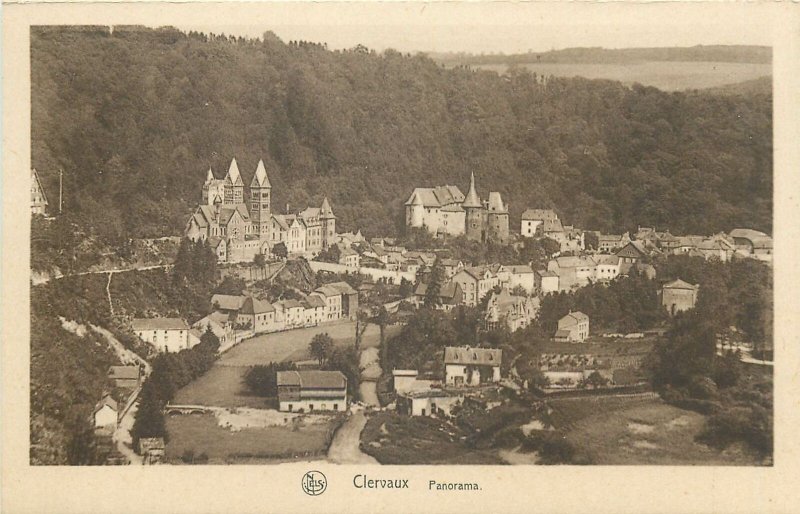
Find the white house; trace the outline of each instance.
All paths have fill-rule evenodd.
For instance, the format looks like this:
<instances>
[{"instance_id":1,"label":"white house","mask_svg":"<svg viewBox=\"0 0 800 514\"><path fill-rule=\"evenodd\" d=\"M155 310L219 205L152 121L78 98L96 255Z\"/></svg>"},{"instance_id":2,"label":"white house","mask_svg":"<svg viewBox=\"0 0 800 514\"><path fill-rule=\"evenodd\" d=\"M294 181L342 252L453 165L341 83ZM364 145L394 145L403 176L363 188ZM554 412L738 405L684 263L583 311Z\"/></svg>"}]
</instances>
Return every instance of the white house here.
<instances>
[{"instance_id":1,"label":"white house","mask_svg":"<svg viewBox=\"0 0 800 514\"><path fill-rule=\"evenodd\" d=\"M177 352L181 350L190 348L189 331L189 326L185 320L178 318L137 318L132 321L132 328L135 334L143 341L155 346L159 352Z\"/></svg>"},{"instance_id":2,"label":"white house","mask_svg":"<svg viewBox=\"0 0 800 514\"><path fill-rule=\"evenodd\" d=\"M558 329L555 335L555 340L559 342L570 342L579 343L584 342L589 335L589 317L584 313L576 311L577 312L571 312L563 317L558 321Z\"/></svg>"},{"instance_id":3,"label":"white house","mask_svg":"<svg viewBox=\"0 0 800 514\"><path fill-rule=\"evenodd\" d=\"M118 409L117 402L107 393L96 405L93 412L93 422L95 428L112 428L116 427L118 416Z\"/></svg>"},{"instance_id":4,"label":"white house","mask_svg":"<svg viewBox=\"0 0 800 514\"><path fill-rule=\"evenodd\" d=\"M498 349L478 348L465 347L446 347L444 353L445 375L445 382L447 386L477 386L482 384L499 382L501 378L501 372L502 350Z\"/></svg>"},{"instance_id":5,"label":"white house","mask_svg":"<svg viewBox=\"0 0 800 514\"><path fill-rule=\"evenodd\" d=\"M529 209L524 211L521 218L521 228L520 232L523 237L534 237L539 235L543 235L543 226L545 221L554 221L558 220L558 217L554 211L549 209Z\"/></svg>"},{"instance_id":6,"label":"white house","mask_svg":"<svg viewBox=\"0 0 800 514\"><path fill-rule=\"evenodd\" d=\"M535 290L535 279L533 269L527 265L510 265L505 267L509 274L508 288L512 290L517 287L522 287L530 296Z\"/></svg>"}]
</instances>

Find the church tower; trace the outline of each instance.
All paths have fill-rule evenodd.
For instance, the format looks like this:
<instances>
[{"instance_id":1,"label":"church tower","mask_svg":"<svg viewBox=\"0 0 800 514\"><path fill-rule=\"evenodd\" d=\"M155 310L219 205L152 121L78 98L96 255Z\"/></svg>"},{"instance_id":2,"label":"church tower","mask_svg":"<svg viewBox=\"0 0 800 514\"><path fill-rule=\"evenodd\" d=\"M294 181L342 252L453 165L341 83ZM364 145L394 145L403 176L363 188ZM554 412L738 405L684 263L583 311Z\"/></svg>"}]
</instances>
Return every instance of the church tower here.
<instances>
[{"instance_id":1,"label":"church tower","mask_svg":"<svg viewBox=\"0 0 800 514\"><path fill-rule=\"evenodd\" d=\"M466 196L464 202L460 205L466 213L466 221L465 234L468 240L483 241L484 237L483 216L483 207L476 192L475 186L474 171L471 175L469 192Z\"/></svg>"},{"instance_id":2,"label":"church tower","mask_svg":"<svg viewBox=\"0 0 800 514\"><path fill-rule=\"evenodd\" d=\"M207 205L213 205L214 199L218 194L220 198L224 197L224 180L216 179L210 167L207 173L207 177L202 189L202 204Z\"/></svg>"},{"instance_id":3,"label":"church tower","mask_svg":"<svg viewBox=\"0 0 800 514\"><path fill-rule=\"evenodd\" d=\"M255 174L250 184L250 215L253 232L258 235L259 239L265 240L269 240L269 231L271 223L271 186L263 161L259 160Z\"/></svg>"},{"instance_id":4,"label":"church tower","mask_svg":"<svg viewBox=\"0 0 800 514\"><path fill-rule=\"evenodd\" d=\"M225 177L224 182L224 192L223 205L234 205L244 203L244 185L235 158L233 158L230 165L228 172Z\"/></svg>"},{"instance_id":5,"label":"church tower","mask_svg":"<svg viewBox=\"0 0 800 514\"><path fill-rule=\"evenodd\" d=\"M336 218L333 213L327 198L325 197L320 208L320 217L322 233L322 248L326 249L335 243L336 230L335 225Z\"/></svg>"}]
</instances>

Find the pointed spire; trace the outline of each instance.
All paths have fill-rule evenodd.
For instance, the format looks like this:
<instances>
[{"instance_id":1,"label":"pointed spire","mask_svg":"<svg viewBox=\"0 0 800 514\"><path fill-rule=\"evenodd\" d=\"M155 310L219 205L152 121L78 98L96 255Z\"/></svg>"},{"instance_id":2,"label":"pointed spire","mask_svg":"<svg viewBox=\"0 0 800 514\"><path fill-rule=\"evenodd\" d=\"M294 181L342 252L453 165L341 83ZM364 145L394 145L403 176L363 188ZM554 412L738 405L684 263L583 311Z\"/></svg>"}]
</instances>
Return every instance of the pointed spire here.
<instances>
[{"instance_id":1,"label":"pointed spire","mask_svg":"<svg viewBox=\"0 0 800 514\"><path fill-rule=\"evenodd\" d=\"M264 160L259 160L257 168L250 185L251 188L256 187L271 188L271 187L263 161Z\"/></svg>"},{"instance_id":2,"label":"pointed spire","mask_svg":"<svg viewBox=\"0 0 800 514\"><path fill-rule=\"evenodd\" d=\"M413 195L410 201L410 205L415 206L420 206L424 205L421 199L419 194L415 191L414 191Z\"/></svg>"},{"instance_id":3,"label":"pointed spire","mask_svg":"<svg viewBox=\"0 0 800 514\"><path fill-rule=\"evenodd\" d=\"M330 219L335 218L329 203L327 197L324 197L324 199L320 209L320 219Z\"/></svg>"},{"instance_id":4,"label":"pointed spire","mask_svg":"<svg viewBox=\"0 0 800 514\"><path fill-rule=\"evenodd\" d=\"M243 185L237 163L234 157L231 162L230 166L225 178L226 182L228 182L233 185Z\"/></svg>"},{"instance_id":5,"label":"pointed spire","mask_svg":"<svg viewBox=\"0 0 800 514\"><path fill-rule=\"evenodd\" d=\"M212 181L215 180L215 177L212 171L211 167L209 167L206 180L207 183Z\"/></svg>"},{"instance_id":6,"label":"pointed spire","mask_svg":"<svg viewBox=\"0 0 800 514\"><path fill-rule=\"evenodd\" d=\"M474 172L471 172L470 186L469 191L464 201L461 206L464 208L478 208L483 207L476 192L475 185Z\"/></svg>"}]
</instances>

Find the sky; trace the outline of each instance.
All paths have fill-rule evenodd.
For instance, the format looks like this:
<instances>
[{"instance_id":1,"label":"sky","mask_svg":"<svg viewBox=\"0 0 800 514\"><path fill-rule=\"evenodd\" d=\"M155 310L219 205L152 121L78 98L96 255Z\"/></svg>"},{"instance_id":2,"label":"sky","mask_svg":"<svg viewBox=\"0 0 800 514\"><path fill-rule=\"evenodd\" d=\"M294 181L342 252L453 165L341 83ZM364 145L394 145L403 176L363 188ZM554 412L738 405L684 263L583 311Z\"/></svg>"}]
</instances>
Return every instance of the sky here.
<instances>
[{"instance_id":1,"label":"sky","mask_svg":"<svg viewBox=\"0 0 800 514\"><path fill-rule=\"evenodd\" d=\"M764 29L767 14L754 5L670 3L624 5L613 3L530 4L444 3L431 4L388 3L358 6L328 3L300 5L267 6L267 10L242 18L233 12L220 23L218 16L210 23L177 24L180 29L258 37L266 31L272 31L285 41L302 40L327 43L330 48L350 48L360 43L376 51L391 48L405 52L428 51L441 52L496 53L536 52L582 46L598 46L608 48L726 44L772 45L770 31Z\"/></svg>"}]
</instances>

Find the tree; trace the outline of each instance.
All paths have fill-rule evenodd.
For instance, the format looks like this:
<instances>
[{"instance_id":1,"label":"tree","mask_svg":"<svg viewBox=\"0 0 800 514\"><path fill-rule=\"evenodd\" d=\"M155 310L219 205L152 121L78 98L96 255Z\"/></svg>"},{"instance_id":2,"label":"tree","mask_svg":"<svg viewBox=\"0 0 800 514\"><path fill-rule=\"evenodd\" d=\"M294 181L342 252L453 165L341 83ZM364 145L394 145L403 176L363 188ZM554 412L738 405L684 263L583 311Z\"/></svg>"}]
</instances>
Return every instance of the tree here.
<instances>
[{"instance_id":1,"label":"tree","mask_svg":"<svg viewBox=\"0 0 800 514\"><path fill-rule=\"evenodd\" d=\"M552 258L554 254L558 253L560 250L560 243L554 239L547 237L541 238L541 243L543 250L545 254L548 259Z\"/></svg>"},{"instance_id":2,"label":"tree","mask_svg":"<svg viewBox=\"0 0 800 514\"><path fill-rule=\"evenodd\" d=\"M592 249L590 250L595 250L599 249L599 238L596 232L592 231L584 231L584 245L587 250Z\"/></svg>"},{"instance_id":3,"label":"tree","mask_svg":"<svg viewBox=\"0 0 800 514\"><path fill-rule=\"evenodd\" d=\"M273 246L272 251L273 255L281 259L286 259L288 256L288 250L286 246L283 242L279 242Z\"/></svg>"},{"instance_id":4,"label":"tree","mask_svg":"<svg viewBox=\"0 0 800 514\"><path fill-rule=\"evenodd\" d=\"M314 335L309 345L309 351L312 357L318 360L320 366L323 366L325 362L330 355L334 347L333 339L330 337L328 333L322 333Z\"/></svg>"},{"instance_id":5,"label":"tree","mask_svg":"<svg viewBox=\"0 0 800 514\"><path fill-rule=\"evenodd\" d=\"M586 383L590 386L595 389L602 387L608 384L608 379L599 373L599 371L595 370L586 378Z\"/></svg>"},{"instance_id":6,"label":"tree","mask_svg":"<svg viewBox=\"0 0 800 514\"><path fill-rule=\"evenodd\" d=\"M413 292L413 284L404 277L401 280L398 291L398 295L402 298L406 298L410 296Z\"/></svg>"},{"instance_id":7,"label":"tree","mask_svg":"<svg viewBox=\"0 0 800 514\"><path fill-rule=\"evenodd\" d=\"M374 321L379 326L380 332L380 341L381 347L385 342L385 331L386 327L390 322L390 316L388 312L384 306L381 306L379 309Z\"/></svg>"},{"instance_id":8,"label":"tree","mask_svg":"<svg viewBox=\"0 0 800 514\"><path fill-rule=\"evenodd\" d=\"M445 279L445 273L444 268L439 259L437 258L427 277L427 287L423 303L425 308L434 308L437 306L441 305L441 288Z\"/></svg>"},{"instance_id":9,"label":"tree","mask_svg":"<svg viewBox=\"0 0 800 514\"><path fill-rule=\"evenodd\" d=\"M266 261L265 257L263 253L256 253L253 260L254 265L260 268L264 267L266 263Z\"/></svg>"},{"instance_id":10,"label":"tree","mask_svg":"<svg viewBox=\"0 0 800 514\"><path fill-rule=\"evenodd\" d=\"M257 365L250 368L245 375L245 383L248 389L255 395L265 397L276 397L278 392L277 389L277 371L296 370L296 365L292 362L273 363L272 362L267 365Z\"/></svg>"}]
</instances>

